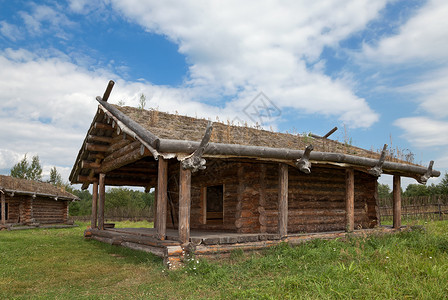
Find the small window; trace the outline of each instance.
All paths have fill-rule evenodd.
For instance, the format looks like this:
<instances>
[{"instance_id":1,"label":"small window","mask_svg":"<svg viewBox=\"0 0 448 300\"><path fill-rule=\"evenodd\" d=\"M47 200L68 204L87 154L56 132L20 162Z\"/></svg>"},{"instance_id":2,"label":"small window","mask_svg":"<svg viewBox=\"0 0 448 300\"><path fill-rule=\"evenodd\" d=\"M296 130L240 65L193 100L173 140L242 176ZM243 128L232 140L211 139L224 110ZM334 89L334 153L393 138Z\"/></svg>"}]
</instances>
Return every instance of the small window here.
<instances>
[{"instance_id":1,"label":"small window","mask_svg":"<svg viewBox=\"0 0 448 300\"><path fill-rule=\"evenodd\" d=\"M5 203L5 220L8 220L8 203ZM3 213L3 209L1 205L1 202L0 204L0 221L3 218L2 213Z\"/></svg>"},{"instance_id":2,"label":"small window","mask_svg":"<svg viewBox=\"0 0 448 300\"><path fill-rule=\"evenodd\" d=\"M206 188L206 220L207 224L219 223L223 222L223 185L219 185L215 186L210 186Z\"/></svg>"}]
</instances>

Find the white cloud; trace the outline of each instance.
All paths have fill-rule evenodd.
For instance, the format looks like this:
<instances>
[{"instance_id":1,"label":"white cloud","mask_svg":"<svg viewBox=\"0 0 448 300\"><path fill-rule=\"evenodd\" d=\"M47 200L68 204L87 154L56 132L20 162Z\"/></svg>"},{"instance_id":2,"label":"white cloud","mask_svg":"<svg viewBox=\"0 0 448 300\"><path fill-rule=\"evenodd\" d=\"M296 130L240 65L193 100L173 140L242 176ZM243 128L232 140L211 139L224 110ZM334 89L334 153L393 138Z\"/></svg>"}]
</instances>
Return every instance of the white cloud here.
<instances>
[{"instance_id":1,"label":"white cloud","mask_svg":"<svg viewBox=\"0 0 448 300\"><path fill-rule=\"evenodd\" d=\"M429 0L408 22L401 27L398 34L389 37L381 40L376 46L370 46L366 45L364 49L366 56L375 61L389 62L394 64L399 63L407 63L418 64L423 62L434 61L439 62L440 60L447 61L448 45L448 17L448 2L444 0Z\"/></svg>"},{"instance_id":2,"label":"white cloud","mask_svg":"<svg viewBox=\"0 0 448 300\"><path fill-rule=\"evenodd\" d=\"M443 146L448 145L448 122L435 120L425 117L409 117L407 118L401 118L395 121L394 125L398 126L405 132L404 135L405 138L418 147L424 147Z\"/></svg>"},{"instance_id":3,"label":"white cloud","mask_svg":"<svg viewBox=\"0 0 448 300\"><path fill-rule=\"evenodd\" d=\"M35 36L40 36L44 32L50 32L59 38L68 39L68 37L64 30L64 27L70 27L75 26L75 23L69 20L66 15L58 10L53 8L46 5L37 5L33 4L33 9L31 13L23 11L19 12L19 16L20 15L29 33Z\"/></svg>"},{"instance_id":4,"label":"white cloud","mask_svg":"<svg viewBox=\"0 0 448 300\"><path fill-rule=\"evenodd\" d=\"M13 24L11 24L5 21L0 21L0 34L9 39L12 41L16 41L23 38L23 34L22 34L17 26Z\"/></svg>"},{"instance_id":5,"label":"white cloud","mask_svg":"<svg viewBox=\"0 0 448 300\"><path fill-rule=\"evenodd\" d=\"M376 17L387 1L354 0L350 1L291 1L287 2L269 1L227 1L143 2L135 0L111 1L118 12L124 14L150 31L165 35L179 45L179 51L185 55L190 64L188 86L201 90L197 93L212 99L223 95L234 96L234 102L226 104L230 107L243 107L262 90L280 107L291 107L306 113L316 113L336 117L353 127L368 127L378 120L378 116L369 106L367 102L353 93L350 87L345 84L345 80L331 79L319 71L307 69L307 63L317 63L324 46L337 47L339 41L364 28L367 23Z\"/></svg>"}]
</instances>

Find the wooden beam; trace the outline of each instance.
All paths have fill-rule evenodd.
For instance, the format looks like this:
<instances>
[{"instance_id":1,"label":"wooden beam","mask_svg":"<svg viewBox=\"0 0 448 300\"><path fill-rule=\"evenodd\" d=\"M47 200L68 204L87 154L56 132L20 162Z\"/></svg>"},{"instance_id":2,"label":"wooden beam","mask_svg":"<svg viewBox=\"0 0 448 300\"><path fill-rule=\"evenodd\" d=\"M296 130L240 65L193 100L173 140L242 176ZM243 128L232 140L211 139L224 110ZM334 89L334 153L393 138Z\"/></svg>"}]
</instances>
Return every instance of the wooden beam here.
<instances>
[{"instance_id":1,"label":"wooden beam","mask_svg":"<svg viewBox=\"0 0 448 300\"><path fill-rule=\"evenodd\" d=\"M105 152L107 152L109 148L109 146L105 145L101 145L90 143L86 143L85 148L88 151Z\"/></svg>"},{"instance_id":2,"label":"wooden beam","mask_svg":"<svg viewBox=\"0 0 448 300\"><path fill-rule=\"evenodd\" d=\"M1 224L4 225L6 224L6 210L5 193L2 191L0 191L1 197Z\"/></svg>"},{"instance_id":3,"label":"wooden beam","mask_svg":"<svg viewBox=\"0 0 448 300\"><path fill-rule=\"evenodd\" d=\"M98 201L98 229L103 230L104 228L104 219L105 199L105 180L106 174L102 173L100 174L99 175L99 182Z\"/></svg>"},{"instance_id":4,"label":"wooden beam","mask_svg":"<svg viewBox=\"0 0 448 300\"><path fill-rule=\"evenodd\" d=\"M112 126L108 124L97 122L94 124L94 128L96 129L109 130L113 130Z\"/></svg>"},{"instance_id":5,"label":"wooden beam","mask_svg":"<svg viewBox=\"0 0 448 300\"><path fill-rule=\"evenodd\" d=\"M305 151L282 148L276 148L256 146L250 146L235 144L211 143L206 146L204 154L217 155L225 155L235 157L251 157L290 160L294 160L303 156ZM368 158L340 153L313 151L310 155L310 160L315 161L343 163L371 168L375 166L379 159ZM184 140L160 139L159 152L191 153L196 150L200 143L199 142ZM389 173L396 171L402 172L408 174L417 174L424 175L428 169L420 166L385 161L383 165L383 170ZM440 176L440 172L432 169L431 176L436 177Z\"/></svg>"},{"instance_id":6,"label":"wooden beam","mask_svg":"<svg viewBox=\"0 0 448 300\"><path fill-rule=\"evenodd\" d=\"M346 231L349 232L353 232L354 230L354 170L350 168L346 170L346 190L345 194L346 212Z\"/></svg>"},{"instance_id":7,"label":"wooden beam","mask_svg":"<svg viewBox=\"0 0 448 300\"><path fill-rule=\"evenodd\" d=\"M393 228L398 229L401 227L401 177L397 175L394 175L393 178Z\"/></svg>"},{"instance_id":8,"label":"wooden beam","mask_svg":"<svg viewBox=\"0 0 448 300\"><path fill-rule=\"evenodd\" d=\"M190 196L191 192L191 169L184 169L180 163L179 186L179 227L178 229L180 242L183 244L188 243L190 239L190 220L191 198Z\"/></svg>"},{"instance_id":9,"label":"wooden beam","mask_svg":"<svg viewBox=\"0 0 448 300\"><path fill-rule=\"evenodd\" d=\"M288 165L281 163L279 165L279 185L278 204L278 208L279 212L278 217L278 233L283 237L287 235L288 215Z\"/></svg>"},{"instance_id":10,"label":"wooden beam","mask_svg":"<svg viewBox=\"0 0 448 300\"><path fill-rule=\"evenodd\" d=\"M210 139L213 127L211 121L208 121L205 134L204 135L199 146L194 152L193 154L181 162L182 167L186 169L190 169L192 172L196 172L196 171L205 169L206 160L202 158L202 156L208 143Z\"/></svg>"},{"instance_id":11,"label":"wooden beam","mask_svg":"<svg viewBox=\"0 0 448 300\"><path fill-rule=\"evenodd\" d=\"M159 146L159 138L152 133L148 130L144 128L138 123L133 120L114 106L102 100L97 97L97 101L109 112L116 118L129 128L130 132L131 131L139 137L153 148L158 150Z\"/></svg>"},{"instance_id":12,"label":"wooden beam","mask_svg":"<svg viewBox=\"0 0 448 300\"><path fill-rule=\"evenodd\" d=\"M138 140L132 143L131 142L127 140L122 140L127 143L123 143L118 147L113 149L113 146L117 144L112 145L109 149L108 152L112 152L112 153L105 157L103 163L106 163L118 158L136 149L140 148L141 144ZM119 144L121 143L116 143Z\"/></svg>"},{"instance_id":13,"label":"wooden beam","mask_svg":"<svg viewBox=\"0 0 448 300\"><path fill-rule=\"evenodd\" d=\"M116 142L111 144L108 149L107 152L110 153L114 152L123 148L130 144L131 144L132 141L127 139L122 139ZM135 141L134 143L136 143Z\"/></svg>"},{"instance_id":14,"label":"wooden beam","mask_svg":"<svg viewBox=\"0 0 448 300\"><path fill-rule=\"evenodd\" d=\"M120 157L116 158L116 159L102 164L101 168L97 171L101 173L106 173L115 169L117 169L128 164L133 163L137 161L142 158L150 155L150 152L145 148L142 150L140 147Z\"/></svg>"},{"instance_id":15,"label":"wooden beam","mask_svg":"<svg viewBox=\"0 0 448 300\"><path fill-rule=\"evenodd\" d=\"M158 166L158 172L157 195L157 226L156 230L157 238L161 240L165 240L166 234L167 197L167 192L168 170L168 161L160 156Z\"/></svg>"},{"instance_id":16,"label":"wooden beam","mask_svg":"<svg viewBox=\"0 0 448 300\"><path fill-rule=\"evenodd\" d=\"M98 169L101 165L101 164L96 162L95 160L95 162L83 160L81 163L81 168L92 169Z\"/></svg>"},{"instance_id":17,"label":"wooden beam","mask_svg":"<svg viewBox=\"0 0 448 300\"><path fill-rule=\"evenodd\" d=\"M92 135L88 135L87 140L89 142L96 142L111 143L113 139L111 137L101 136Z\"/></svg>"},{"instance_id":18,"label":"wooden beam","mask_svg":"<svg viewBox=\"0 0 448 300\"><path fill-rule=\"evenodd\" d=\"M92 204L91 226L91 228L97 228L97 213L98 195L98 182L95 182L93 185Z\"/></svg>"},{"instance_id":19,"label":"wooden beam","mask_svg":"<svg viewBox=\"0 0 448 300\"><path fill-rule=\"evenodd\" d=\"M114 81L110 80L106 89L103 95L102 100L103 101L107 102L113 87L115 83Z\"/></svg>"},{"instance_id":20,"label":"wooden beam","mask_svg":"<svg viewBox=\"0 0 448 300\"><path fill-rule=\"evenodd\" d=\"M338 127L335 127L326 134L321 138L326 139L338 129Z\"/></svg>"}]
</instances>

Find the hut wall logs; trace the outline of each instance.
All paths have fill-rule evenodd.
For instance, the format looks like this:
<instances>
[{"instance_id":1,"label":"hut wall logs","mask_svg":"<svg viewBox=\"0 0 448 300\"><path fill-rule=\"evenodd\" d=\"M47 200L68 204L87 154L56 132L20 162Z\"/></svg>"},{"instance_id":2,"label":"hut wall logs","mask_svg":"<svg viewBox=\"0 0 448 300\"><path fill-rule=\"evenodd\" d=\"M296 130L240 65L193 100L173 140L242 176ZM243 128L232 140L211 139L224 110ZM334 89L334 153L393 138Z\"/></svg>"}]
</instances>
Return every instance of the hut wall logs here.
<instances>
[{"instance_id":1,"label":"hut wall logs","mask_svg":"<svg viewBox=\"0 0 448 300\"><path fill-rule=\"evenodd\" d=\"M37 198L33 200L33 217L35 222L43 224L60 223L66 223L68 219L67 212L68 201L58 201L51 199L45 198L41 198L37 197Z\"/></svg>"},{"instance_id":2,"label":"hut wall logs","mask_svg":"<svg viewBox=\"0 0 448 300\"><path fill-rule=\"evenodd\" d=\"M45 224L68 223L68 201L58 201L44 197L36 197L20 195L16 195L12 197L6 195L5 199L8 206L8 218L6 221L7 224L24 224L26 225L36 223Z\"/></svg>"},{"instance_id":3,"label":"hut wall logs","mask_svg":"<svg viewBox=\"0 0 448 300\"><path fill-rule=\"evenodd\" d=\"M208 158L207 163L207 169L192 173L191 184L191 229L201 229L245 233L278 233L278 208L279 168L278 163L273 163L220 160ZM345 230L345 169L334 167L324 167L313 165L311 174L306 174L291 166L289 167L288 190L288 233L313 232L321 232L337 230ZM362 228L370 228L378 225L377 196L377 182L374 176L355 170L354 174L355 182L355 218L354 223L355 229ZM169 163L167 227L178 229L178 208L179 162L170 159ZM207 215L207 199L206 195L207 187L223 185L223 205L222 220L208 220Z\"/></svg>"}]
</instances>

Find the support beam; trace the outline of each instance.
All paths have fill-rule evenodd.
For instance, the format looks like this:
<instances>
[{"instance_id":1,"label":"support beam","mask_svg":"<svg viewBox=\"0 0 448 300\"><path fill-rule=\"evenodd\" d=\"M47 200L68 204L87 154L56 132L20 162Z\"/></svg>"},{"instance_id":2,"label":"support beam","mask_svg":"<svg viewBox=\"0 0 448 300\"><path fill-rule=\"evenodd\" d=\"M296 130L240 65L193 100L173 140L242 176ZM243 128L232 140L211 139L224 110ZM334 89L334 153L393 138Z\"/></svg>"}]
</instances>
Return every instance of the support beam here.
<instances>
[{"instance_id":1,"label":"support beam","mask_svg":"<svg viewBox=\"0 0 448 300\"><path fill-rule=\"evenodd\" d=\"M102 163L102 167L97 172L106 173L119 168L126 165L133 163L143 158L144 157L149 156L151 155L149 151L145 148L138 147L138 148L130 152L111 161L106 162Z\"/></svg>"},{"instance_id":2,"label":"support beam","mask_svg":"<svg viewBox=\"0 0 448 300\"><path fill-rule=\"evenodd\" d=\"M394 175L393 178L393 228L398 229L401 227L401 177L397 175Z\"/></svg>"},{"instance_id":3,"label":"support beam","mask_svg":"<svg viewBox=\"0 0 448 300\"><path fill-rule=\"evenodd\" d=\"M1 199L1 224L4 225L6 224L6 208L5 193L2 191L0 191Z\"/></svg>"},{"instance_id":4,"label":"support beam","mask_svg":"<svg viewBox=\"0 0 448 300\"><path fill-rule=\"evenodd\" d=\"M91 226L91 228L97 228L97 213L98 195L98 182L94 182L93 185L92 204Z\"/></svg>"},{"instance_id":5,"label":"support beam","mask_svg":"<svg viewBox=\"0 0 448 300\"><path fill-rule=\"evenodd\" d=\"M278 211L279 209L278 218L278 233L283 237L287 235L288 217L288 165L280 163L279 166L279 188Z\"/></svg>"},{"instance_id":6,"label":"support beam","mask_svg":"<svg viewBox=\"0 0 448 300\"><path fill-rule=\"evenodd\" d=\"M345 196L346 208L346 231L349 232L353 232L354 230L354 170L352 169L346 169L346 192Z\"/></svg>"},{"instance_id":7,"label":"support beam","mask_svg":"<svg viewBox=\"0 0 448 300\"><path fill-rule=\"evenodd\" d=\"M103 230L104 228L104 218L105 198L105 180L106 174L102 173L100 174L99 175L99 182L98 201L98 229Z\"/></svg>"},{"instance_id":8,"label":"support beam","mask_svg":"<svg viewBox=\"0 0 448 300\"><path fill-rule=\"evenodd\" d=\"M158 172L157 195L157 226L156 228L157 238L161 240L165 240L166 234L166 225L167 203L167 192L168 170L168 162L165 158L160 158L158 165Z\"/></svg>"},{"instance_id":9,"label":"support beam","mask_svg":"<svg viewBox=\"0 0 448 300\"><path fill-rule=\"evenodd\" d=\"M190 196L191 192L191 170L183 168L181 163L180 165L180 172L179 176L180 180L179 183L179 227L178 229L180 242L183 244L188 243L190 238L190 220L191 198Z\"/></svg>"}]
</instances>

